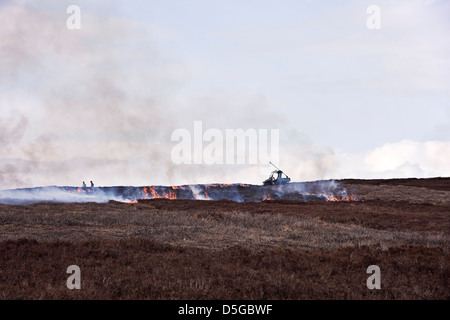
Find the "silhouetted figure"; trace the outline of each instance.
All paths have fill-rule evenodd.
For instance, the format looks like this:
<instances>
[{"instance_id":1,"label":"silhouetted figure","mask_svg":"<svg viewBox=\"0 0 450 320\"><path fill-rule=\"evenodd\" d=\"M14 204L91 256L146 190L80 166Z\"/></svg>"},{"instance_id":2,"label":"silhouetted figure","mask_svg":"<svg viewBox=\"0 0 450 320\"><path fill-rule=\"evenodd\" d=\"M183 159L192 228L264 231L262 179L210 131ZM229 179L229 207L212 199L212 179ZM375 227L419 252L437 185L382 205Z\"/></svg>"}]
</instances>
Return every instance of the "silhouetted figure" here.
<instances>
[{"instance_id":1,"label":"silhouetted figure","mask_svg":"<svg viewBox=\"0 0 450 320\"><path fill-rule=\"evenodd\" d=\"M94 186L94 185L93 181L90 181L91 188L95 187Z\"/></svg>"},{"instance_id":2,"label":"silhouetted figure","mask_svg":"<svg viewBox=\"0 0 450 320\"><path fill-rule=\"evenodd\" d=\"M86 184L83 180L82 187L84 190L86 188Z\"/></svg>"}]
</instances>

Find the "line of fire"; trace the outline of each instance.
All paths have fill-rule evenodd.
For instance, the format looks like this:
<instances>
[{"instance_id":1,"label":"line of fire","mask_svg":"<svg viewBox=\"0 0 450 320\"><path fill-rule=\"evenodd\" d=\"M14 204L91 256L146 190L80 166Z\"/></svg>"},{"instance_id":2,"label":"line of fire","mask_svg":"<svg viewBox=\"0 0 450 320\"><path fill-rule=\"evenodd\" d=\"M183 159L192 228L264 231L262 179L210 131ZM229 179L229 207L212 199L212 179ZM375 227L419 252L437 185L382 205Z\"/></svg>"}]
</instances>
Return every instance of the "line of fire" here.
<instances>
[{"instance_id":1,"label":"line of fire","mask_svg":"<svg viewBox=\"0 0 450 320\"><path fill-rule=\"evenodd\" d=\"M340 184L334 181L327 181L312 185L309 188L307 184L293 182L283 171L270 162L275 169L266 180L262 181L262 185L255 185L238 183L234 184L204 184L173 186L111 187L67 187L67 192L72 193L84 194L88 196L94 196L99 192L103 194L113 194L117 197L123 198L125 203L136 203L140 200L157 199L167 199L174 200L178 199L187 200L227 200L239 202L255 202L279 200L316 201L360 201L354 194L348 194L346 189Z\"/></svg>"}]
</instances>

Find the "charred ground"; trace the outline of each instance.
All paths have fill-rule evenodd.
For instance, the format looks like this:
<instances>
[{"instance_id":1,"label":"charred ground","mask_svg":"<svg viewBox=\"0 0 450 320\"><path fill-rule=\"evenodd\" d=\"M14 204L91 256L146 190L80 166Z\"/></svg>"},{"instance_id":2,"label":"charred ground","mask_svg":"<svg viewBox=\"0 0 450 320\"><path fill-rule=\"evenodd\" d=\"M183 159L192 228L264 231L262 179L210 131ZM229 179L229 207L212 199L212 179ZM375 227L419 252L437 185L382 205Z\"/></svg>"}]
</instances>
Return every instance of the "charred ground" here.
<instances>
[{"instance_id":1,"label":"charred ground","mask_svg":"<svg viewBox=\"0 0 450 320\"><path fill-rule=\"evenodd\" d=\"M450 299L450 178L432 179L356 180L341 180L348 191L357 195L360 201L317 201L279 200L239 203L227 200L209 201L153 199L130 204L113 201L106 203L42 203L23 205L0 205L0 299ZM66 268L73 264L80 266L82 273L82 290L68 290L66 286ZM366 268L371 264L379 265L382 275L382 290L368 290Z\"/></svg>"}]
</instances>

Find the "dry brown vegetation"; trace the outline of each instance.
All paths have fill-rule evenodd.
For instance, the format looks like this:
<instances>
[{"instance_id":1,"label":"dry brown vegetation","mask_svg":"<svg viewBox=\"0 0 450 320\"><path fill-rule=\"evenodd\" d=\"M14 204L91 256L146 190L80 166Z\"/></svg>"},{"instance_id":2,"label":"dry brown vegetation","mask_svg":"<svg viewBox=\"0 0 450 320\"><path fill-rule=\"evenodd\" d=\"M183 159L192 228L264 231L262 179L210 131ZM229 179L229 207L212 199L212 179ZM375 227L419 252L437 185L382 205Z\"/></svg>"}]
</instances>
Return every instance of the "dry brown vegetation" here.
<instances>
[{"instance_id":1,"label":"dry brown vegetation","mask_svg":"<svg viewBox=\"0 0 450 320\"><path fill-rule=\"evenodd\" d=\"M40 203L20 206L0 205L0 299L450 299L450 187L450 178L394 181L344 181L348 190L353 190L364 202L307 202L280 200L257 203L236 203L231 201L145 200L135 204L126 204L117 202L73 204ZM69 290L66 286L66 268L74 263L82 269L82 290ZM382 290L369 290L366 285L368 265L380 266L382 277Z\"/></svg>"}]
</instances>

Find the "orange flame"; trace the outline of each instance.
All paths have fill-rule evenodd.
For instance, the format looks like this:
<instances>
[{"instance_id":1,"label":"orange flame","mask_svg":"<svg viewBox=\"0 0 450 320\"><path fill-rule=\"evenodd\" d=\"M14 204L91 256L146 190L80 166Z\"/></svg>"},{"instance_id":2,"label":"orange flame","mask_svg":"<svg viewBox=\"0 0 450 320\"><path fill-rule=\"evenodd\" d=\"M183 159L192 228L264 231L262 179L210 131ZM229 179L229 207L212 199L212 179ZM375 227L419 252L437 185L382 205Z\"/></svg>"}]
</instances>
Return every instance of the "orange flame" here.
<instances>
[{"instance_id":1,"label":"orange flame","mask_svg":"<svg viewBox=\"0 0 450 320\"><path fill-rule=\"evenodd\" d=\"M161 198L170 199L172 200L177 199L176 194L174 192L170 191L167 193L163 193Z\"/></svg>"},{"instance_id":2,"label":"orange flame","mask_svg":"<svg viewBox=\"0 0 450 320\"><path fill-rule=\"evenodd\" d=\"M148 200L150 197L150 193L149 195L148 189L149 188L145 187L143 189L144 194L145 192L145 196Z\"/></svg>"},{"instance_id":3,"label":"orange flame","mask_svg":"<svg viewBox=\"0 0 450 320\"><path fill-rule=\"evenodd\" d=\"M152 193L153 198L161 198L161 197L155 189L154 187L149 187L150 191L151 195Z\"/></svg>"},{"instance_id":4,"label":"orange flame","mask_svg":"<svg viewBox=\"0 0 450 320\"><path fill-rule=\"evenodd\" d=\"M146 194L145 195L146 199L163 199L161 198L168 199L177 199L176 193L170 190L167 191L169 192L163 192L162 195L159 194L154 187L148 186L150 187L144 187L142 191ZM176 189L178 188L173 188Z\"/></svg>"},{"instance_id":5,"label":"orange flame","mask_svg":"<svg viewBox=\"0 0 450 320\"><path fill-rule=\"evenodd\" d=\"M143 191L145 194L147 199L157 198L161 198L161 197L157 192L154 187L148 186L150 187L145 187L144 186Z\"/></svg>"},{"instance_id":6,"label":"orange flame","mask_svg":"<svg viewBox=\"0 0 450 320\"><path fill-rule=\"evenodd\" d=\"M263 197L263 201L270 200L272 200L270 194L271 193L265 193Z\"/></svg>"},{"instance_id":7,"label":"orange flame","mask_svg":"<svg viewBox=\"0 0 450 320\"><path fill-rule=\"evenodd\" d=\"M325 196L327 202L337 202L348 201L346 202L353 201L358 201L358 200L355 195L347 196L343 196L339 197L339 198L332 194L325 191L323 191L323 193Z\"/></svg>"}]
</instances>

